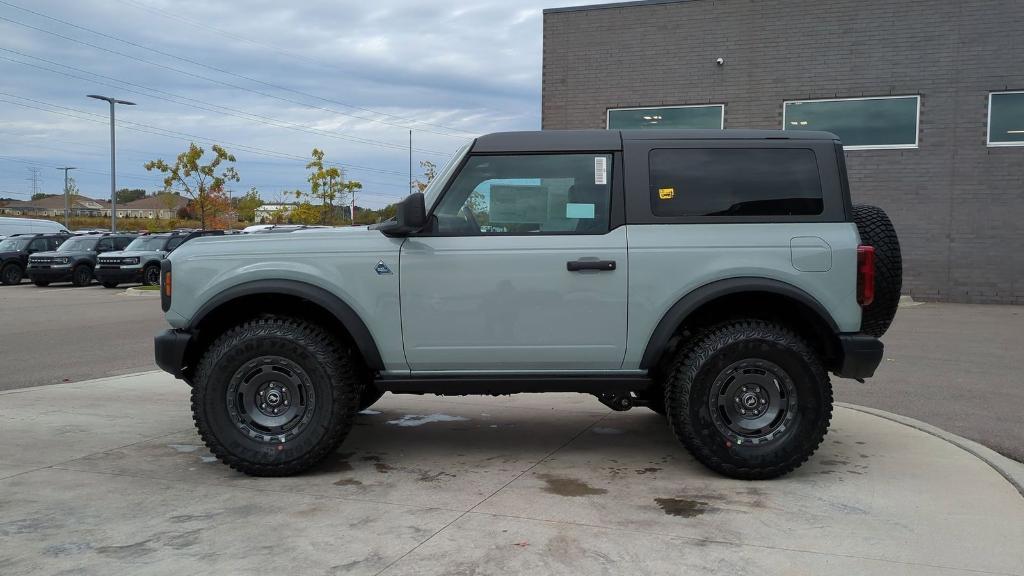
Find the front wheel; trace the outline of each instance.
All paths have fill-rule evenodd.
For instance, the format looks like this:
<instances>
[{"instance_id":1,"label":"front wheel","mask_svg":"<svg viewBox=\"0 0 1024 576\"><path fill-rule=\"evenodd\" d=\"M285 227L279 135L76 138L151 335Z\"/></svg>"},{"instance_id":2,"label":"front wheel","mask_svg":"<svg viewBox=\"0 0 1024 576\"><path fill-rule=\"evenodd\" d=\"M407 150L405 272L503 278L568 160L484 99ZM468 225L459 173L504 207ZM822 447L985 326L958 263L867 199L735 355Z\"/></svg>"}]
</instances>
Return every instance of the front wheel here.
<instances>
[{"instance_id":1,"label":"front wheel","mask_svg":"<svg viewBox=\"0 0 1024 576\"><path fill-rule=\"evenodd\" d=\"M281 317L268 317L248 321L222 334L204 354L198 366L191 402L194 420L200 435L211 452L224 463L246 474L257 476L282 476L294 474L312 467L332 452L347 435L357 411L362 384L357 360L323 329L306 321Z\"/></svg>"},{"instance_id":2,"label":"front wheel","mask_svg":"<svg viewBox=\"0 0 1024 576\"><path fill-rule=\"evenodd\" d=\"M746 320L724 324L704 332L697 341L683 348L666 378L665 399L667 414L673 432L696 459L717 472L737 479L768 479L786 474L804 463L821 443L828 428L832 410L832 393L830 381L815 353L799 336L781 326L757 320Z\"/></svg>"},{"instance_id":3,"label":"front wheel","mask_svg":"<svg viewBox=\"0 0 1024 576\"><path fill-rule=\"evenodd\" d=\"M151 286L159 284L160 280L160 267L157 265L151 265L146 267L143 274L143 284L147 286Z\"/></svg>"},{"instance_id":4,"label":"front wheel","mask_svg":"<svg viewBox=\"0 0 1024 576\"><path fill-rule=\"evenodd\" d=\"M72 271L72 283L74 286L81 287L87 286L92 282L93 274L92 269L85 265L80 265Z\"/></svg>"}]
</instances>

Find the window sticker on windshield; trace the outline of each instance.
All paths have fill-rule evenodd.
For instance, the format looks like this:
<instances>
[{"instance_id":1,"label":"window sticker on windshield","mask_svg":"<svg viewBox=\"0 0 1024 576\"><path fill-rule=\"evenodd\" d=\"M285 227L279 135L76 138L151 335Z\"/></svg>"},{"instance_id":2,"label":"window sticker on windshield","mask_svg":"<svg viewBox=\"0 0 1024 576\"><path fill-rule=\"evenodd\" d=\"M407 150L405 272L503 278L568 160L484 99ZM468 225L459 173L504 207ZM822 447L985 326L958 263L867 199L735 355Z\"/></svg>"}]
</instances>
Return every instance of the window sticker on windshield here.
<instances>
[{"instance_id":1,"label":"window sticker on windshield","mask_svg":"<svg viewBox=\"0 0 1024 576\"><path fill-rule=\"evenodd\" d=\"M666 200L674 198L675 194L675 188L659 188L658 193L659 199Z\"/></svg>"},{"instance_id":2,"label":"window sticker on windshield","mask_svg":"<svg viewBox=\"0 0 1024 576\"><path fill-rule=\"evenodd\" d=\"M595 205L588 203L567 203L565 217L568 219L595 219Z\"/></svg>"},{"instance_id":3,"label":"window sticker on windshield","mask_svg":"<svg viewBox=\"0 0 1024 576\"><path fill-rule=\"evenodd\" d=\"M607 158L603 156L594 157L595 185L606 185L607 181Z\"/></svg>"}]
</instances>

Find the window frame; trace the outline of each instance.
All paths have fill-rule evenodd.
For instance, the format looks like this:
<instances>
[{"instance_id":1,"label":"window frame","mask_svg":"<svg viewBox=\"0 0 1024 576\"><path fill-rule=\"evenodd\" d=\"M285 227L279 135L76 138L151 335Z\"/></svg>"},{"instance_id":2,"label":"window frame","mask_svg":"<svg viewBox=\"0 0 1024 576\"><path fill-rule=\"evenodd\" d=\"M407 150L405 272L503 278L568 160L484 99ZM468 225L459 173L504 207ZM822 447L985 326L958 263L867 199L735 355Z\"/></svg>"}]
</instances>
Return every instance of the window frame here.
<instances>
[{"instance_id":1,"label":"window frame","mask_svg":"<svg viewBox=\"0 0 1024 576\"><path fill-rule=\"evenodd\" d=\"M708 140L649 140L627 142L623 168L629 193L625 195L626 209L626 223L630 225L653 224L707 224L833 222L853 222L850 210L843 198L841 173L836 154L836 141L796 139L774 140L753 139L749 140L714 139ZM823 209L820 215L794 215L772 216L751 215L741 216L656 216L651 206L650 187L649 154L652 149L688 149L692 148L707 149L724 148L729 149L756 148L790 148L809 149L814 152L821 182Z\"/></svg>"},{"instance_id":2,"label":"window frame","mask_svg":"<svg viewBox=\"0 0 1024 576\"><path fill-rule=\"evenodd\" d=\"M439 237L462 238L502 237L583 236L605 236L626 223L623 200L623 153L618 150L575 150L475 152L469 149L457 167L453 170L436 199L427 211L427 224L421 231L411 234L412 237ZM476 157L501 156L543 156L547 155L602 155L611 156L612 160L611 172L609 176L610 189L608 229L604 232L579 234L574 231L559 231L481 234L477 235L449 234L440 233L437 228L439 222L434 213L440 206L453 185L472 158Z\"/></svg>"},{"instance_id":3,"label":"window frame","mask_svg":"<svg viewBox=\"0 0 1024 576\"><path fill-rule=\"evenodd\" d=\"M844 150L881 150L920 149L920 134L921 94L906 94L899 95L833 98L784 100L782 106L782 131L799 132L801 130L787 130L787 122L786 113L788 104L803 103L835 102L873 100L890 100L914 98L916 102L915 121L915 140L913 144L860 145L843 145Z\"/></svg>"},{"instance_id":4,"label":"window frame","mask_svg":"<svg viewBox=\"0 0 1024 576\"><path fill-rule=\"evenodd\" d=\"M1020 94L1024 98L1024 90L1010 90L1006 91L990 91L988 95L987 123L986 132L986 147L1024 147L1024 141L1010 142L993 142L991 139L992 117L992 104L994 95L1011 94Z\"/></svg>"},{"instance_id":5,"label":"window frame","mask_svg":"<svg viewBox=\"0 0 1024 576\"><path fill-rule=\"evenodd\" d=\"M703 108L718 107L720 110L720 130L724 130L724 123L725 103L718 104L699 104L679 105L657 106L633 107L618 107L606 109L606 129L610 129L610 113L613 111L626 111L649 110L675 109L696 108ZM665 128L669 129L681 130L685 129L696 129L694 128Z\"/></svg>"}]
</instances>

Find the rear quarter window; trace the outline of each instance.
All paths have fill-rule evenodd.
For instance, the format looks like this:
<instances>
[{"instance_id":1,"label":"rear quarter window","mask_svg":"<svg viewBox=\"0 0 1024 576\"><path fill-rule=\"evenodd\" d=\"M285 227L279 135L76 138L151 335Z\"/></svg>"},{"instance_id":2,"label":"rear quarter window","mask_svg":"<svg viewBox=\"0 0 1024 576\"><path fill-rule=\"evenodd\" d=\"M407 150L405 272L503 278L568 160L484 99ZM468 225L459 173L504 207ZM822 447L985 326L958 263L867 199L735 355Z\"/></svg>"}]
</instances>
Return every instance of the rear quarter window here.
<instances>
[{"instance_id":1,"label":"rear quarter window","mask_svg":"<svg viewBox=\"0 0 1024 576\"><path fill-rule=\"evenodd\" d=\"M688 148L684 149L654 149L649 154L651 208L655 216L670 217L797 216L822 214L824 206L819 170L814 152L810 149L794 148L767 148L763 149L739 148Z\"/></svg>"}]
</instances>

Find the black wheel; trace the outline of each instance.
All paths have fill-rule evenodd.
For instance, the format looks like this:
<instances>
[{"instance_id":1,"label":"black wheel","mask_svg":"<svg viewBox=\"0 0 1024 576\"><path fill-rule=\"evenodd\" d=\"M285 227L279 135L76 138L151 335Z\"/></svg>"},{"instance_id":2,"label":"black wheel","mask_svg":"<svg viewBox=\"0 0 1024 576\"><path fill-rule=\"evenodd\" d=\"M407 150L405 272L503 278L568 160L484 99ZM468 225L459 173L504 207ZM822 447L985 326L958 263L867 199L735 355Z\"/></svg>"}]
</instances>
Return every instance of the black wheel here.
<instances>
[{"instance_id":1,"label":"black wheel","mask_svg":"<svg viewBox=\"0 0 1024 576\"><path fill-rule=\"evenodd\" d=\"M0 271L0 281L5 285L14 285L21 283L23 276L23 270L18 264L10 263L2 268Z\"/></svg>"},{"instance_id":2,"label":"black wheel","mask_svg":"<svg viewBox=\"0 0 1024 576\"><path fill-rule=\"evenodd\" d=\"M757 320L746 320L721 325L705 332L692 345L683 348L666 377L665 403L670 426L677 437L698 460L716 472L738 479L765 479L780 476L800 466L820 445L828 428L832 410L831 384L815 353L800 337L784 327Z\"/></svg>"},{"instance_id":3,"label":"black wheel","mask_svg":"<svg viewBox=\"0 0 1024 576\"><path fill-rule=\"evenodd\" d=\"M103 282L102 285L104 288L113 289L118 287L119 283L115 282Z\"/></svg>"},{"instance_id":4,"label":"black wheel","mask_svg":"<svg viewBox=\"0 0 1024 576\"><path fill-rule=\"evenodd\" d=\"M192 393L191 402L195 424L206 445L216 457L236 470L255 476L286 476L306 470L331 453L346 436L354 419L363 383L359 376L358 361L323 329L306 321L277 317L268 317L248 321L224 333L207 350L199 363Z\"/></svg>"},{"instance_id":5,"label":"black wheel","mask_svg":"<svg viewBox=\"0 0 1024 576\"><path fill-rule=\"evenodd\" d=\"M364 388L360 396L358 408L360 412L369 408L383 396L385 392L379 390L375 387L371 385Z\"/></svg>"},{"instance_id":6,"label":"black wheel","mask_svg":"<svg viewBox=\"0 0 1024 576\"><path fill-rule=\"evenodd\" d=\"M50 285L50 281L41 281L37 280L32 282L38 287L46 287Z\"/></svg>"},{"instance_id":7,"label":"black wheel","mask_svg":"<svg viewBox=\"0 0 1024 576\"><path fill-rule=\"evenodd\" d=\"M897 311L902 287L902 261L900 244L894 228L886 213L880 208L868 205L854 205L853 210L854 219L863 244L873 246L875 250L875 292L874 301L862 309L862 317L861 332L880 338L889 328Z\"/></svg>"},{"instance_id":8,"label":"black wheel","mask_svg":"<svg viewBox=\"0 0 1024 576\"><path fill-rule=\"evenodd\" d=\"M73 270L72 275L72 283L74 286L81 287L87 286L92 282L93 276L92 269L85 265L80 265Z\"/></svg>"},{"instance_id":9,"label":"black wheel","mask_svg":"<svg viewBox=\"0 0 1024 576\"><path fill-rule=\"evenodd\" d=\"M160 281L160 267L157 265L151 265L144 268L143 279L143 284L148 286L157 285Z\"/></svg>"}]
</instances>

